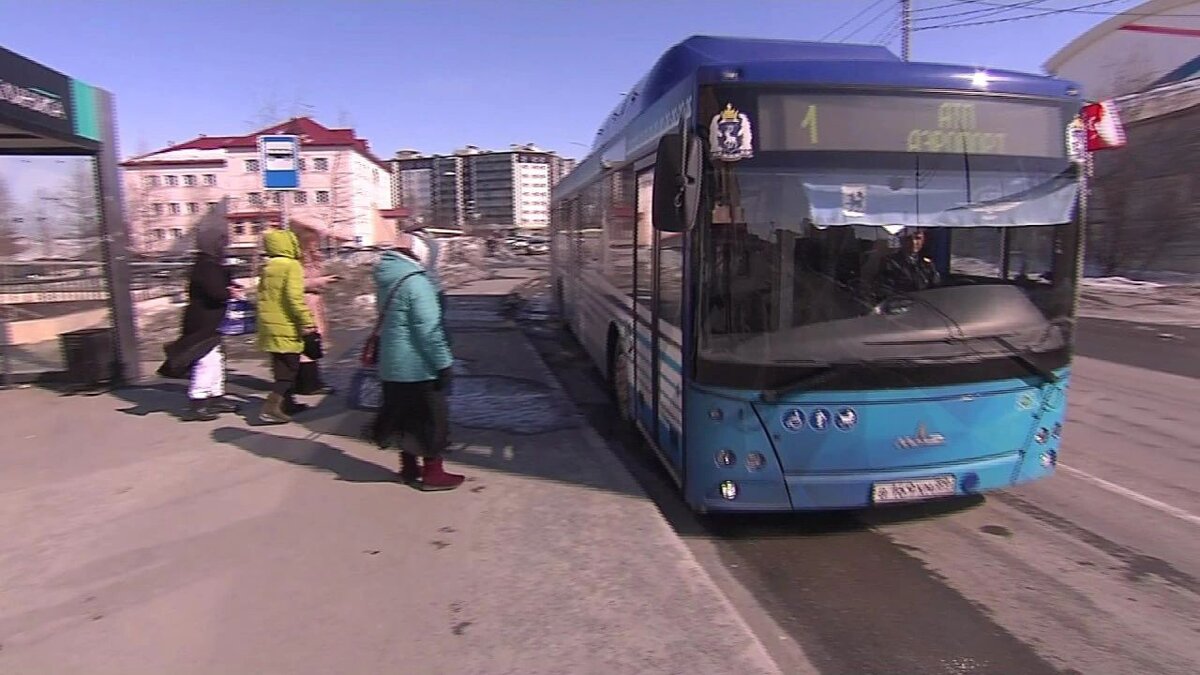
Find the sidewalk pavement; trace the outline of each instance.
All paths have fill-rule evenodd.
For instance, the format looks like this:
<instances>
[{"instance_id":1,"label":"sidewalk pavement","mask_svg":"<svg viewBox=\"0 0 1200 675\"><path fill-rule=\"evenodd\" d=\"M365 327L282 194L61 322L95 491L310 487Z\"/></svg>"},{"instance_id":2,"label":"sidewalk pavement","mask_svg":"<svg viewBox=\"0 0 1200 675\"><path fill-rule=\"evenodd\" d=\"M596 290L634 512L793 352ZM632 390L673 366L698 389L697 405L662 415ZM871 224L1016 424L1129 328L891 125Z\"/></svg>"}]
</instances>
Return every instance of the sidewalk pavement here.
<instances>
[{"instance_id":1,"label":"sidewalk pavement","mask_svg":"<svg viewBox=\"0 0 1200 675\"><path fill-rule=\"evenodd\" d=\"M0 461L0 673L404 673L778 673L763 646L632 478L589 428L520 331L502 317L503 296L522 280L517 275L462 287L451 300L449 316L458 363L452 403L456 446L446 465L470 481L452 493L422 493L394 482L395 457L355 438L368 416L344 409L335 395L287 426L263 427L233 415L211 423L182 423L174 415L184 402L181 382L159 383L97 396L65 398L41 389L0 392L7 437ZM261 362L231 363L233 389L260 400L269 375ZM351 353L329 367L334 377L347 377L354 359Z\"/></svg>"}]
</instances>

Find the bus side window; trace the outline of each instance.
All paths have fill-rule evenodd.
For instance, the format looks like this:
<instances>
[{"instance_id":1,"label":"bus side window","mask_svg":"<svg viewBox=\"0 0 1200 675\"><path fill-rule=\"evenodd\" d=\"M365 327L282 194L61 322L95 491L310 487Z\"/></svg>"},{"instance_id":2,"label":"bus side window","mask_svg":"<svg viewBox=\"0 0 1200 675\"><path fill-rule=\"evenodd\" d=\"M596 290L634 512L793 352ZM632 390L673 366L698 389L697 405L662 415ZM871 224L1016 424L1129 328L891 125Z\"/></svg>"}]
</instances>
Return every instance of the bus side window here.
<instances>
[{"instance_id":1,"label":"bus side window","mask_svg":"<svg viewBox=\"0 0 1200 675\"><path fill-rule=\"evenodd\" d=\"M607 248L605 256L605 277L624 295L633 296L633 268L634 238L636 230L636 214L634 206L635 190L635 180L632 168L627 167L611 174L606 178L604 199L605 209L604 217L605 239Z\"/></svg>"},{"instance_id":2,"label":"bus side window","mask_svg":"<svg viewBox=\"0 0 1200 675\"><path fill-rule=\"evenodd\" d=\"M651 258L654 233L651 220L653 193L653 168L648 168L638 174L636 180L636 208L634 245L636 258L635 263L636 285L635 295L638 303L649 306L652 286L652 262Z\"/></svg>"}]
</instances>

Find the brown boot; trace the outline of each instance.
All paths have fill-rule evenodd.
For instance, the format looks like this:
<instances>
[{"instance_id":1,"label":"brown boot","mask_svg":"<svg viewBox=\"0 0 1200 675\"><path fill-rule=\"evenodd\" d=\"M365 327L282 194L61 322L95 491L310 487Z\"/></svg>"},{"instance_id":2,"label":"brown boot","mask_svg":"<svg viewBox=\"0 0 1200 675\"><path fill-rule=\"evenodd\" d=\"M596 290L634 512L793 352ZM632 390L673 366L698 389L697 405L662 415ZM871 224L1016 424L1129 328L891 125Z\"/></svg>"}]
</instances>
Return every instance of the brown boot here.
<instances>
[{"instance_id":1,"label":"brown boot","mask_svg":"<svg viewBox=\"0 0 1200 675\"><path fill-rule=\"evenodd\" d=\"M420 488L424 491L443 491L455 489L464 482L464 476L445 472L442 459L434 457L423 458L423 468Z\"/></svg>"},{"instance_id":2,"label":"brown boot","mask_svg":"<svg viewBox=\"0 0 1200 675\"><path fill-rule=\"evenodd\" d=\"M259 420L266 424L285 424L292 421L290 417L283 411L284 397L277 393L271 392L262 407L259 416Z\"/></svg>"}]
</instances>

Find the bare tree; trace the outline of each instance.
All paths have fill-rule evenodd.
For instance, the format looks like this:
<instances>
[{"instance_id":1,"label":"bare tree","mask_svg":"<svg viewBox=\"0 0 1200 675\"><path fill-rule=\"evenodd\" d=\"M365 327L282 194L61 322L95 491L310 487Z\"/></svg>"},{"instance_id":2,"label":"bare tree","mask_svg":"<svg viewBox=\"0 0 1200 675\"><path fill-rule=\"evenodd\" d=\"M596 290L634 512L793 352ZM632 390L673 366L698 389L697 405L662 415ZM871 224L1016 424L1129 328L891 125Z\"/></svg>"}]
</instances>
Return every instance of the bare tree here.
<instances>
[{"instance_id":1,"label":"bare tree","mask_svg":"<svg viewBox=\"0 0 1200 675\"><path fill-rule=\"evenodd\" d=\"M97 260L100 253L99 238L98 209L95 168L93 161L89 158L77 165L67 177L57 203L63 213L63 230L66 235L79 241L81 259Z\"/></svg>"},{"instance_id":2,"label":"bare tree","mask_svg":"<svg viewBox=\"0 0 1200 675\"><path fill-rule=\"evenodd\" d=\"M17 226L18 221L15 208L7 183L4 178L0 175L0 258L12 258L24 252L27 245L19 237L19 232Z\"/></svg>"},{"instance_id":3,"label":"bare tree","mask_svg":"<svg viewBox=\"0 0 1200 675\"><path fill-rule=\"evenodd\" d=\"M330 166L329 202L326 206L324 217L327 230L333 236L353 238L355 229L354 224L353 191L354 187L353 172L353 152L340 148L335 154Z\"/></svg>"},{"instance_id":4,"label":"bare tree","mask_svg":"<svg viewBox=\"0 0 1200 675\"><path fill-rule=\"evenodd\" d=\"M139 175L136 183L127 184L126 195L127 213L133 226L132 230L133 248L142 252L147 252L156 248L159 240L151 235L156 220L161 214L154 211L158 189L157 181L146 175Z\"/></svg>"}]
</instances>

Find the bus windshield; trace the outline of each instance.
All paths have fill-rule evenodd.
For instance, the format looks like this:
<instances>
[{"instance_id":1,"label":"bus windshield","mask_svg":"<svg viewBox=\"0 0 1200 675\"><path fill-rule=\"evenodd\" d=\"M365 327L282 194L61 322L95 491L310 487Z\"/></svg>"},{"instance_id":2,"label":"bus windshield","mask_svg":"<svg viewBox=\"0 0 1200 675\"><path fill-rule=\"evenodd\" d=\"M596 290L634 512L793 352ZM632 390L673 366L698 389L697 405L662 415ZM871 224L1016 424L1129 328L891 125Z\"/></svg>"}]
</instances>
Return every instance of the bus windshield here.
<instances>
[{"instance_id":1,"label":"bus windshield","mask_svg":"<svg viewBox=\"0 0 1200 675\"><path fill-rule=\"evenodd\" d=\"M705 183L709 193L700 226L698 303L699 317L698 379L719 369L721 383L764 387L780 376L766 377L753 367L905 366L1020 359L1067 348L1073 306L1078 228L1074 219L1076 180L1074 165L1067 159L888 152L772 152L752 161L712 165Z\"/></svg>"}]
</instances>

